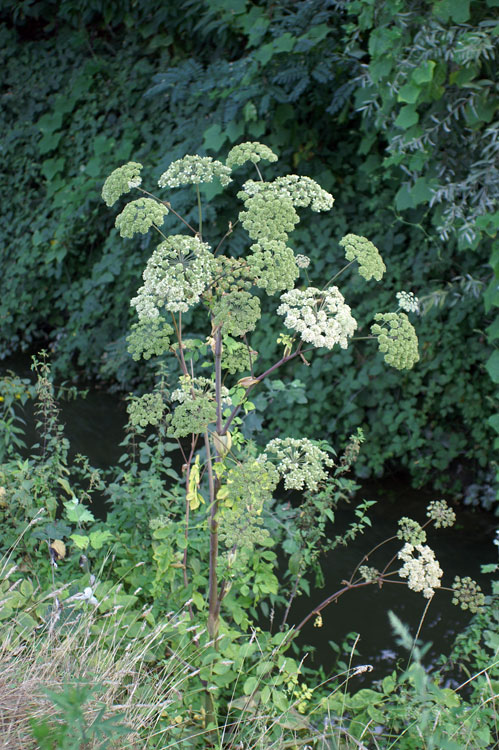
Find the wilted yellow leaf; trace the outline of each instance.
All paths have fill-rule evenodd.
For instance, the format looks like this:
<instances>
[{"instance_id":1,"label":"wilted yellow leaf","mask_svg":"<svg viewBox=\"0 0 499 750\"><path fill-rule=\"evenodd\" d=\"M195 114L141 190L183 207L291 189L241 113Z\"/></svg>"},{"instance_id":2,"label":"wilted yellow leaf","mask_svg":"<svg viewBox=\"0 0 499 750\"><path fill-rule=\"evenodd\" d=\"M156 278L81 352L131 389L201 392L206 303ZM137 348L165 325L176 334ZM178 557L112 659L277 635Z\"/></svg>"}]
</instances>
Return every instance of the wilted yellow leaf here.
<instances>
[{"instance_id":1,"label":"wilted yellow leaf","mask_svg":"<svg viewBox=\"0 0 499 750\"><path fill-rule=\"evenodd\" d=\"M259 378L255 378L251 376L247 376L242 378L237 382L237 385L239 385L245 388L249 388L251 386L260 382Z\"/></svg>"},{"instance_id":2,"label":"wilted yellow leaf","mask_svg":"<svg viewBox=\"0 0 499 750\"><path fill-rule=\"evenodd\" d=\"M51 549L56 553L59 559L63 559L66 555L66 546L62 540L54 540L50 545Z\"/></svg>"}]
</instances>

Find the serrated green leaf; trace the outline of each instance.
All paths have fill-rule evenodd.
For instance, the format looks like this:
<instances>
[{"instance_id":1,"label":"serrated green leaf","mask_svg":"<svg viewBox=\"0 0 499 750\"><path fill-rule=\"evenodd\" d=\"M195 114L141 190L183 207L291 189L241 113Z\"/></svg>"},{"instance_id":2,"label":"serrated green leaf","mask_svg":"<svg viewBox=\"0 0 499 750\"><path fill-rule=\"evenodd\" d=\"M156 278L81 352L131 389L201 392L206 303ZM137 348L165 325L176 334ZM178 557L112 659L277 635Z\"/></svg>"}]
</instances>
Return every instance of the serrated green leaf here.
<instances>
[{"instance_id":1,"label":"serrated green leaf","mask_svg":"<svg viewBox=\"0 0 499 750\"><path fill-rule=\"evenodd\" d=\"M72 498L74 494L69 484L68 480L62 477L57 477L57 482Z\"/></svg>"},{"instance_id":2,"label":"serrated green leaf","mask_svg":"<svg viewBox=\"0 0 499 750\"><path fill-rule=\"evenodd\" d=\"M101 549L105 543L113 539L113 534L107 530L102 531L97 531L91 532L89 538L91 547L96 550Z\"/></svg>"},{"instance_id":3,"label":"serrated green leaf","mask_svg":"<svg viewBox=\"0 0 499 750\"><path fill-rule=\"evenodd\" d=\"M87 549L90 541L89 537L85 535L73 534L68 537L72 540L77 548L83 550Z\"/></svg>"},{"instance_id":4,"label":"serrated green leaf","mask_svg":"<svg viewBox=\"0 0 499 750\"><path fill-rule=\"evenodd\" d=\"M21 584L20 586L20 590L23 596L29 599L32 595L34 590L31 581L28 579L24 579Z\"/></svg>"},{"instance_id":5,"label":"serrated green leaf","mask_svg":"<svg viewBox=\"0 0 499 750\"><path fill-rule=\"evenodd\" d=\"M95 521L93 514L84 506L79 503L76 503L72 501L66 501L64 504L68 520L72 523L89 523Z\"/></svg>"},{"instance_id":6,"label":"serrated green leaf","mask_svg":"<svg viewBox=\"0 0 499 750\"><path fill-rule=\"evenodd\" d=\"M350 698L349 702L349 706L355 709L359 709L365 707L375 705L383 701L383 695L371 689L366 688L359 691Z\"/></svg>"}]
</instances>

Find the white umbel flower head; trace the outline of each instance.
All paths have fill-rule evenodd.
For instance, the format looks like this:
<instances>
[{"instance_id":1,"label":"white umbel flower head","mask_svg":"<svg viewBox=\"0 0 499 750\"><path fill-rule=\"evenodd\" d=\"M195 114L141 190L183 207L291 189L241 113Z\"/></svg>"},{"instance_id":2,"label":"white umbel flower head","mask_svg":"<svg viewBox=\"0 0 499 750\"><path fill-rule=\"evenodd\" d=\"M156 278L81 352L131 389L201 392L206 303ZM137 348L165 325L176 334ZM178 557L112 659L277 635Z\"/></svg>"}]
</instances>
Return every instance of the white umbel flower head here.
<instances>
[{"instance_id":1,"label":"white umbel flower head","mask_svg":"<svg viewBox=\"0 0 499 750\"><path fill-rule=\"evenodd\" d=\"M215 266L215 260L208 245L197 238L184 235L173 235L159 245L151 256L143 273L144 285L140 288L136 297L131 300L131 305L137 308L139 320L156 319L159 315L159 310L163 308L172 312L184 312L199 302L200 296L211 282Z\"/></svg>"},{"instance_id":2,"label":"white umbel flower head","mask_svg":"<svg viewBox=\"0 0 499 750\"><path fill-rule=\"evenodd\" d=\"M158 184L161 187L167 187L174 188L189 184L196 184L212 182L214 177L218 177L223 186L227 186L231 181L231 172L230 168L224 165L219 161L215 160L211 157L203 157L196 155L186 155L186 156L172 163L164 173L159 177Z\"/></svg>"},{"instance_id":3,"label":"white umbel flower head","mask_svg":"<svg viewBox=\"0 0 499 750\"><path fill-rule=\"evenodd\" d=\"M259 461L266 461L269 455L276 460L276 467L284 483L285 488L301 490L305 487L311 491L317 490L319 485L328 478L327 468L334 466L334 461L328 453L313 442L306 438L297 439L293 438L277 438L270 441L265 448L265 453L259 457Z\"/></svg>"},{"instance_id":4,"label":"white umbel flower head","mask_svg":"<svg viewBox=\"0 0 499 750\"><path fill-rule=\"evenodd\" d=\"M399 576L403 578L408 578L408 585L410 589L419 592L423 592L423 597L430 599L434 594L434 589L440 587L440 580L444 574L435 556L433 550L426 545L420 544L415 546L407 542L398 554L398 558L405 563L399 571Z\"/></svg>"},{"instance_id":5,"label":"white umbel flower head","mask_svg":"<svg viewBox=\"0 0 499 750\"><path fill-rule=\"evenodd\" d=\"M408 312L412 312L419 313L419 299L412 292L400 291L396 295L400 309Z\"/></svg>"},{"instance_id":6,"label":"white umbel flower head","mask_svg":"<svg viewBox=\"0 0 499 750\"><path fill-rule=\"evenodd\" d=\"M337 344L342 348L346 349L348 345L348 340L353 334L357 327L357 323L351 314L350 308L345 302L343 296L336 286L322 291L313 287L303 290L294 289L281 295L281 305L277 308L277 313L286 316L284 322L287 328L298 331L303 341L310 343L319 348L324 347L331 349Z\"/></svg>"}]
</instances>

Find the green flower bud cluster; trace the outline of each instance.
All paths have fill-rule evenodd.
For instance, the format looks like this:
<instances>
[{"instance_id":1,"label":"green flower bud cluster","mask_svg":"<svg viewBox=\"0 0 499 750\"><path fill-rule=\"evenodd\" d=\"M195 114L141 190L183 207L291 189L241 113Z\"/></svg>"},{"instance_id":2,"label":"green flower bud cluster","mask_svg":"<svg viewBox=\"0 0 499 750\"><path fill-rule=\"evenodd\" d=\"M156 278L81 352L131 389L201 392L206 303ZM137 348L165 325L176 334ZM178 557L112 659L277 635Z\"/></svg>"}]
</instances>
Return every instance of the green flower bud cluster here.
<instances>
[{"instance_id":1,"label":"green flower bud cluster","mask_svg":"<svg viewBox=\"0 0 499 750\"><path fill-rule=\"evenodd\" d=\"M137 296L131 300L131 305L135 306L140 320L158 318L160 307L173 312L184 312L199 302L200 297L211 282L216 263L207 243L201 242L198 238L181 235L174 235L169 237L157 247L148 261L143 276L145 283L139 290Z\"/></svg>"},{"instance_id":2,"label":"green flower bud cluster","mask_svg":"<svg viewBox=\"0 0 499 750\"><path fill-rule=\"evenodd\" d=\"M161 317L153 319L147 319L141 322L133 324L131 328L131 332L127 338L128 350L135 361L139 361L142 356L144 360L150 359L154 355L159 356L167 352L170 346L170 338L174 332L173 328Z\"/></svg>"},{"instance_id":3,"label":"green flower bud cluster","mask_svg":"<svg viewBox=\"0 0 499 750\"><path fill-rule=\"evenodd\" d=\"M247 261L241 258L236 258L225 256L216 256L216 267L213 284L219 293L246 290L250 290L254 283L253 274Z\"/></svg>"},{"instance_id":4,"label":"green flower bud cluster","mask_svg":"<svg viewBox=\"0 0 499 750\"><path fill-rule=\"evenodd\" d=\"M454 594L452 601L453 605L459 605L464 610L468 610L473 613L477 612L482 608L485 603L485 597L480 587L474 580L467 576L462 578L456 575L452 587Z\"/></svg>"},{"instance_id":5,"label":"green flower bud cluster","mask_svg":"<svg viewBox=\"0 0 499 750\"><path fill-rule=\"evenodd\" d=\"M136 162L128 162L128 163L114 170L105 181L102 190L102 197L108 206L112 206L122 195L127 193L133 188L138 187L141 183L140 171L144 166Z\"/></svg>"},{"instance_id":6,"label":"green flower bud cluster","mask_svg":"<svg viewBox=\"0 0 499 750\"><path fill-rule=\"evenodd\" d=\"M130 421L133 425L144 427L148 425L157 426L163 417L166 407L161 393L153 392L131 400L127 407L129 415Z\"/></svg>"},{"instance_id":7,"label":"green flower bud cluster","mask_svg":"<svg viewBox=\"0 0 499 750\"><path fill-rule=\"evenodd\" d=\"M215 399L215 384L213 380L203 377L198 377L192 378L189 376L180 376L179 381L180 387L171 393L171 397L172 401L178 401L182 403L191 400L208 396L213 402ZM223 406L229 406L232 404L227 387L221 385L221 398Z\"/></svg>"},{"instance_id":8,"label":"green flower bud cluster","mask_svg":"<svg viewBox=\"0 0 499 750\"><path fill-rule=\"evenodd\" d=\"M317 490L318 486L327 479L328 475L326 468L334 466L334 460L315 443L306 438L297 439L291 438L280 439L276 438L269 442L259 460L268 460L267 454L273 455L278 462L277 469L284 482L285 488L301 490L305 487L312 491Z\"/></svg>"},{"instance_id":9,"label":"green flower bud cluster","mask_svg":"<svg viewBox=\"0 0 499 750\"><path fill-rule=\"evenodd\" d=\"M317 182L307 176L288 175L277 178L271 182L249 180L244 183L242 191L237 194L246 204L249 198L257 195L266 196L270 195L291 200L294 207L308 207L317 212L331 209L334 202L333 196L319 186Z\"/></svg>"},{"instance_id":10,"label":"green flower bud cluster","mask_svg":"<svg viewBox=\"0 0 499 750\"><path fill-rule=\"evenodd\" d=\"M367 280L374 278L379 281L387 269L376 247L366 238L352 234L348 234L340 240L339 245L344 248L346 259L350 261L357 260L359 265L359 274Z\"/></svg>"},{"instance_id":11,"label":"green flower bud cluster","mask_svg":"<svg viewBox=\"0 0 499 750\"><path fill-rule=\"evenodd\" d=\"M380 350L384 355L385 362L399 370L406 369L411 369L419 359L418 348L418 339L414 328L405 313L377 313L374 318L377 322L371 326L371 333L378 338L378 345ZM378 324L383 322L385 325Z\"/></svg>"},{"instance_id":12,"label":"green flower bud cluster","mask_svg":"<svg viewBox=\"0 0 499 750\"><path fill-rule=\"evenodd\" d=\"M293 288L295 280L300 275L293 251L282 241L262 239L259 243L253 244L250 248L252 254L246 259L255 278L255 285L265 290L268 295L274 294L275 292Z\"/></svg>"},{"instance_id":13,"label":"green flower bud cluster","mask_svg":"<svg viewBox=\"0 0 499 750\"><path fill-rule=\"evenodd\" d=\"M140 198L126 205L122 212L116 217L115 226L119 231L121 236L131 238L137 233L146 234L153 225L159 226L163 225L164 217L168 213L168 209L162 204L150 198Z\"/></svg>"},{"instance_id":14,"label":"green flower bud cluster","mask_svg":"<svg viewBox=\"0 0 499 750\"><path fill-rule=\"evenodd\" d=\"M279 473L271 462L259 459L253 459L237 464L229 470L226 481L227 496L223 503L229 507L234 507L242 504L250 513L260 515L265 501L270 501L279 481Z\"/></svg>"},{"instance_id":15,"label":"green flower bud cluster","mask_svg":"<svg viewBox=\"0 0 499 750\"><path fill-rule=\"evenodd\" d=\"M249 351L247 346L242 342L238 342L227 336L223 340L222 358L221 363L222 368L233 374L240 372L246 371L251 369L251 365L254 364L259 354L253 350Z\"/></svg>"},{"instance_id":16,"label":"green flower bud cluster","mask_svg":"<svg viewBox=\"0 0 499 750\"><path fill-rule=\"evenodd\" d=\"M223 332L237 337L242 336L249 331L254 330L257 322L261 318L260 302L258 298L245 291L235 291L223 295L214 302L212 307L213 321L213 326L218 326L223 325Z\"/></svg>"},{"instance_id":17,"label":"green flower bud cluster","mask_svg":"<svg viewBox=\"0 0 499 750\"><path fill-rule=\"evenodd\" d=\"M415 546L419 544L423 544L426 540L426 533L419 523L416 521L407 517L402 517L398 523L399 527L400 527L396 535L398 539L408 542Z\"/></svg>"},{"instance_id":18,"label":"green flower bud cluster","mask_svg":"<svg viewBox=\"0 0 499 750\"><path fill-rule=\"evenodd\" d=\"M193 434L199 434L204 432L208 426L216 421L215 382L209 379L202 377L191 378L190 376L180 376L179 381L180 387L171 393L171 400L180 402L173 412L171 426L168 434L176 438L183 437ZM223 385L221 391L222 405L230 406L232 402L229 396L229 390Z\"/></svg>"},{"instance_id":19,"label":"green flower bud cluster","mask_svg":"<svg viewBox=\"0 0 499 750\"><path fill-rule=\"evenodd\" d=\"M239 559L234 555L228 555L226 563L228 569L234 574L239 570L245 570L247 563L247 554L257 545L263 546L267 543L270 537L269 531L263 527L263 519L259 516L249 512L244 506L237 506L233 508L223 508L220 517L218 536L227 549L236 548ZM241 556L242 551L247 553ZM237 559L238 564L234 565Z\"/></svg>"},{"instance_id":20,"label":"green flower bud cluster","mask_svg":"<svg viewBox=\"0 0 499 750\"><path fill-rule=\"evenodd\" d=\"M288 233L294 230L295 226L299 221L299 217L294 208L290 198L270 190L266 190L247 198L245 202L246 211L240 211L239 218L243 226L253 240L265 239L286 242L288 238Z\"/></svg>"},{"instance_id":21,"label":"green flower bud cluster","mask_svg":"<svg viewBox=\"0 0 499 750\"><path fill-rule=\"evenodd\" d=\"M175 438L185 437L194 434L200 434L204 433L208 426L216 421L216 405L212 398L208 396L198 396L194 399L186 400L175 408L168 434Z\"/></svg>"},{"instance_id":22,"label":"green flower bud cluster","mask_svg":"<svg viewBox=\"0 0 499 750\"><path fill-rule=\"evenodd\" d=\"M427 508L427 517L433 520L436 528L443 528L453 526L456 520L456 514L447 504L445 500L441 500L439 501L434 501L430 502Z\"/></svg>"},{"instance_id":23,"label":"green flower bud cluster","mask_svg":"<svg viewBox=\"0 0 499 750\"><path fill-rule=\"evenodd\" d=\"M246 142L233 147L227 156L226 163L228 167L234 168L242 165L249 161L255 164L263 159L269 162L276 162L278 158L269 147L258 142Z\"/></svg>"},{"instance_id":24,"label":"green flower bud cluster","mask_svg":"<svg viewBox=\"0 0 499 750\"><path fill-rule=\"evenodd\" d=\"M212 182L214 177L218 178L223 186L227 186L231 181L231 169L211 157L203 157L196 155L186 155L185 157L172 163L164 173L160 177L157 184L161 187L167 187L174 188L189 184L196 184Z\"/></svg>"},{"instance_id":25,"label":"green flower bud cluster","mask_svg":"<svg viewBox=\"0 0 499 750\"><path fill-rule=\"evenodd\" d=\"M368 566L360 566L358 571L360 576L368 583L375 583L379 578L381 574L376 568Z\"/></svg>"},{"instance_id":26,"label":"green flower bud cluster","mask_svg":"<svg viewBox=\"0 0 499 750\"><path fill-rule=\"evenodd\" d=\"M357 459L360 451L361 445L365 440L364 434L362 428L357 428L357 432L351 435L340 459L340 471L343 472L348 471Z\"/></svg>"}]
</instances>

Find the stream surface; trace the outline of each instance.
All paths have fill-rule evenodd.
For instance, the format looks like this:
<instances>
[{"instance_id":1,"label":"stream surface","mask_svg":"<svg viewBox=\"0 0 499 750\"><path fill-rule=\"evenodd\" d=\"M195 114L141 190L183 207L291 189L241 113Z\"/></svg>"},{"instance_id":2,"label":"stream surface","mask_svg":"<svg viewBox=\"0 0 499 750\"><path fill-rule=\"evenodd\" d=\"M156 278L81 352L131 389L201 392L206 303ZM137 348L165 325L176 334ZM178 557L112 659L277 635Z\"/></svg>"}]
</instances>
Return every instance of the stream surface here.
<instances>
[{"instance_id":1,"label":"stream surface","mask_svg":"<svg viewBox=\"0 0 499 750\"><path fill-rule=\"evenodd\" d=\"M322 611L323 627L314 627L314 617L305 625L297 641L307 652L307 662L312 666L322 665L328 675L335 661L335 653L329 641L341 644L349 632L358 634L357 653L352 660L352 665L367 664L374 666L371 675L355 677L359 686L390 673L396 664L405 666L408 654L396 644L389 625L388 610L393 611L410 629L412 636L421 628L419 637L424 643L431 642L432 646L424 660L427 665L434 663L437 655L449 653L454 638L470 621L470 614L453 605L450 592L437 592L426 611L427 599L403 585L385 584L381 590L375 585L344 593L337 604L332 604ZM353 511L359 499L376 500L369 513L373 525L345 547L337 548L322 561L325 588L312 590L310 597L302 596L293 603L288 620L289 625L297 624L322 601L340 588L366 553L380 542L396 534L398 519L406 515L424 524L427 502L442 498L442 493L429 490L414 490L404 477L388 477L381 480L365 482L347 509L336 512L338 528L345 528L354 517ZM92 387L86 398L59 402L61 421L71 445L71 454L80 453L88 457L93 466L103 469L116 464L123 451L119 444L125 437L126 411L124 400ZM497 548L493 543L497 521L492 514L482 511L455 508L457 517L456 525L449 529L427 529L428 540L444 572L443 585L450 586L455 575L472 577L480 584L485 594L490 593L490 577L480 574L481 564L497 562ZM32 377L28 355L20 355L1 364L0 376L11 370L21 377ZM400 542L384 546L365 563L381 569L400 548ZM25 408L27 448L39 440L29 404ZM92 510L100 517L105 517L106 507L93 504ZM279 627L279 618L276 612L274 630ZM334 526L331 533L338 534L338 529ZM262 628L270 624L262 620Z\"/></svg>"}]
</instances>

